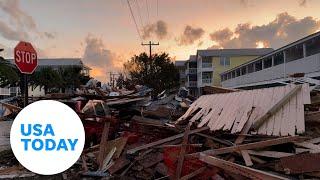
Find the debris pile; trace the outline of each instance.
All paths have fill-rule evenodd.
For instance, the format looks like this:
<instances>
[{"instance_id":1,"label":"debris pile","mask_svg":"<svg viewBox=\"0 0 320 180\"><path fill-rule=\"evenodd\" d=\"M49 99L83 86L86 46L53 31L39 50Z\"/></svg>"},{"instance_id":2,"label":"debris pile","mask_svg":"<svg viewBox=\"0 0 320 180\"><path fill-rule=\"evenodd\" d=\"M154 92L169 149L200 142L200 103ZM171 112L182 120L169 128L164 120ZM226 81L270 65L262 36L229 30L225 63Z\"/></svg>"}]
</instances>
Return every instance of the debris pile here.
<instances>
[{"instance_id":1,"label":"debris pile","mask_svg":"<svg viewBox=\"0 0 320 180\"><path fill-rule=\"evenodd\" d=\"M107 92L85 93L70 96L58 95L55 99L65 103L74 108L82 120L86 131L86 145L81 157L77 163L67 171L59 175L64 179L84 178L163 179L291 179L320 178L320 166L318 162L320 158L320 93L311 89L307 84L289 85L285 86L253 90L236 90L220 89L218 94L205 95L192 102L192 97L188 97L183 88L178 92L163 92L154 100L147 94L135 91L125 95L110 96ZM6 149L5 153L0 155L0 160L6 159L4 165L0 164L0 178L9 176L12 168L17 172L28 172L24 169L19 167L12 154ZM19 112L19 107L12 107L5 105L9 109ZM33 174L33 179L38 176Z\"/></svg>"}]
</instances>

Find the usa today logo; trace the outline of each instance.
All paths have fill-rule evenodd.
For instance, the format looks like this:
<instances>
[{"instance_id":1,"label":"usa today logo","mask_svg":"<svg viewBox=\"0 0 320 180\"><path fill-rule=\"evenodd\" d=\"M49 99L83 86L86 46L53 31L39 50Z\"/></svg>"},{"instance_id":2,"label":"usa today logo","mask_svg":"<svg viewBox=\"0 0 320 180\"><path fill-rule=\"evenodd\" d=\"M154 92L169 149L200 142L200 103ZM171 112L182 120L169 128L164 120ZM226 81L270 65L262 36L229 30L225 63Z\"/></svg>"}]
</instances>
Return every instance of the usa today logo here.
<instances>
[{"instance_id":1,"label":"usa today logo","mask_svg":"<svg viewBox=\"0 0 320 180\"><path fill-rule=\"evenodd\" d=\"M29 105L20 112L15 119L12 125L10 135L10 142L13 153L19 162L27 169L35 173L43 175L53 175L64 171L71 167L79 158L83 150L85 139L85 134L82 122L77 114L69 107L61 102L50 100L41 100L33 103Z\"/></svg>"}]
</instances>

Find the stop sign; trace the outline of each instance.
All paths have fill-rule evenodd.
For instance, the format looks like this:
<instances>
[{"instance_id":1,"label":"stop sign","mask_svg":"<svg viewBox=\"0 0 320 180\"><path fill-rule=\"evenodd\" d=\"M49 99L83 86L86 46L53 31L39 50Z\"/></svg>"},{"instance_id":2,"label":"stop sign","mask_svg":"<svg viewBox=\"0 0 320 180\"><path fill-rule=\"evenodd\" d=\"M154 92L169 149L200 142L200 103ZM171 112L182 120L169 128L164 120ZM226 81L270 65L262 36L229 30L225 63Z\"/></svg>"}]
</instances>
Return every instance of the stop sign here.
<instances>
[{"instance_id":1,"label":"stop sign","mask_svg":"<svg viewBox=\"0 0 320 180\"><path fill-rule=\"evenodd\" d=\"M16 66L17 66L21 73L28 74L32 74L38 65L37 54L31 43L27 42L22 42L21 40L14 49L14 58Z\"/></svg>"}]
</instances>

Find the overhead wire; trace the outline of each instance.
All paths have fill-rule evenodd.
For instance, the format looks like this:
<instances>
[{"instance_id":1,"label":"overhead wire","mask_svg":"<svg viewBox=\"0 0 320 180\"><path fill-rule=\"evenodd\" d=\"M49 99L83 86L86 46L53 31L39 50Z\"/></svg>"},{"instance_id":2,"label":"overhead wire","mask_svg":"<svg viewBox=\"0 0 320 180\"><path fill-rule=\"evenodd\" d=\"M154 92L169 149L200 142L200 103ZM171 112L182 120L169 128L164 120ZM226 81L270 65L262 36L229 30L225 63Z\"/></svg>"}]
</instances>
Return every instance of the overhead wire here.
<instances>
[{"instance_id":1,"label":"overhead wire","mask_svg":"<svg viewBox=\"0 0 320 180\"><path fill-rule=\"evenodd\" d=\"M127 2L131 15L132 18L134 22L138 35L142 43L143 40L141 35L140 32L139 28L133 13L132 8L130 4L129 0L127 0Z\"/></svg>"}]
</instances>

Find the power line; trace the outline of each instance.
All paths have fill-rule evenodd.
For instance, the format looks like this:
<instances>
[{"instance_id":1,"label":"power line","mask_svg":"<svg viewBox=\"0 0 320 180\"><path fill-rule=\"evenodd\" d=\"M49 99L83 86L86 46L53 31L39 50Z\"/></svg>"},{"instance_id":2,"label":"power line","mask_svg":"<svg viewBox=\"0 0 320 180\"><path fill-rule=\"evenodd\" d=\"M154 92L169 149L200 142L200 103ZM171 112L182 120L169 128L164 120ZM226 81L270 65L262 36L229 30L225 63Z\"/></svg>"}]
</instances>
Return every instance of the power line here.
<instances>
[{"instance_id":1,"label":"power line","mask_svg":"<svg viewBox=\"0 0 320 180\"><path fill-rule=\"evenodd\" d=\"M157 21L159 18L158 10L159 6L159 2L160 1L156 0L156 4L157 16Z\"/></svg>"},{"instance_id":2,"label":"power line","mask_svg":"<svg viewBox=\"0 0 320 180\"><path fill-rule=\"evenodd\" d=\"M140 22L142 28L145 26L142 20L141 11L140 4L139 6L139 1L137 0L135 0L136 5L139 18Z\"/></svg>"},{"instance_id":3,"label":"power line","mask_svg":"<svg viewBox=\"0 0 320 180\"><path fill-rule=\"evenodd\" d=\"M133 20L138 34L141 41L143 41L142 37L139 30L136 20L133 14L133 13L129 0L127 0L128 6L130 10L131 16Z\"/></svg>"},{"instance_id":4,"label":"power line","mask_svg":"<svg viewBox=\"0 0 320 180\"><path fill-rule=\"evenodd\" d=\"M150 20L149 9L148 0L146 0L146 8L147 12L148 22L150 25Z\"/></svg>"}]
</instances>

